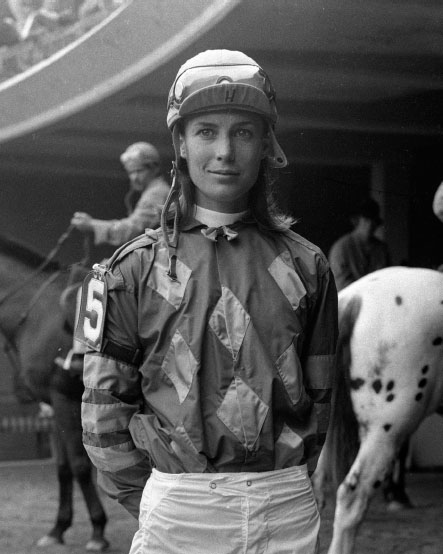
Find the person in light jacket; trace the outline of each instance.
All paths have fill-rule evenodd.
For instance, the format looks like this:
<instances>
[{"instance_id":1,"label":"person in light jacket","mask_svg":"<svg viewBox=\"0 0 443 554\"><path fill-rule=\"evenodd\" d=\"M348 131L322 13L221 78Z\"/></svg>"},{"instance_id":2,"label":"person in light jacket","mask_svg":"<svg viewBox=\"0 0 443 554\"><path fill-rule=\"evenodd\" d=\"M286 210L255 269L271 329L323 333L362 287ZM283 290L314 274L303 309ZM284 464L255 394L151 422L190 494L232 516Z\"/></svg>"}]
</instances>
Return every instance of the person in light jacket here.
<instances>
[{"instance_id":1,"label":"person in light jacket","mask_svg":"<svg viewBox=\"0 0 443 554\"><path fill-rule=\"evenodd\" d=\"M93 232L95 244L107 243L115 246L119 246L140 234L144 232L145 228L155 228L159 225L161 209L165 202L169 192L169 186L160 173L160 157L156 148L151 144L144 142L136 142L128 147L120 158L129 178L130 188L125 198L125 204L128 216L122 219L108 220L95 219L85 212L76 212L70 223L81 232Z\"/></svg>"}]
</instances>

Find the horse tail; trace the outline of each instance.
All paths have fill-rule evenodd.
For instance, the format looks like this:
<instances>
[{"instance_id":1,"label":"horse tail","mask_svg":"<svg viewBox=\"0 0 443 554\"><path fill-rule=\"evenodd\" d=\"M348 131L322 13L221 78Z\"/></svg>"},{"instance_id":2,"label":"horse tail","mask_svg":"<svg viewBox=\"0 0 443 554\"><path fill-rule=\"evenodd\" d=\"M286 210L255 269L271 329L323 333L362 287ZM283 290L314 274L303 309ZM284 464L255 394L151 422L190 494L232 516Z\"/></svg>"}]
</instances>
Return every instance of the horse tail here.
<instances>
[{"instance_id":1,"label":"horse tail","mask_svg":"<svg viewBox=\"0 0 443 554\"><path fill-rule=\"evenodd\" d=\"M350 391L351 385L350 373L351 361L351 354L350 343L354 327L361 309L362 300L360 296L354 295L349 298L345 296L339 296L339 337L337 345L336 379L333 391L331 415L328 436L330 475L333 486L336 490L347 474L358 452L359 442L358 423L353 408Z\"/></svg>"}]
</instances>

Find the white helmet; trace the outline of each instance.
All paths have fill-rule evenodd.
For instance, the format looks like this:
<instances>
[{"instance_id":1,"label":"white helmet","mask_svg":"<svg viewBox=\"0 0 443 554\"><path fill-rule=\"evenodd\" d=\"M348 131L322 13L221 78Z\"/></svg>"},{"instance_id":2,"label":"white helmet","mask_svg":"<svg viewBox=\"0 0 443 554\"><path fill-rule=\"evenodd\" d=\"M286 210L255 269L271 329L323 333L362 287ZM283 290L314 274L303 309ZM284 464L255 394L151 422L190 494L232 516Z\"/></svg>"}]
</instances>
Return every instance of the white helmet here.
<instances>
[{"instance_id":1,"label":"white helmet","mask_svg":"<svg viewBox=\"0 0 443 554\"><path fill-rule=\"evenodd\" d=\"M275 101L275 92L267 75L261 67L252 59L241 52L225 50L208 50L197 55L182 65L170 90L168 100L167 124L175 136L174 128L176 123L185 116L212 111L218 108L242 110L255 113L263 117L269 123L269 133L271 140L271 150L267 160L271 167L281 168L287 165L286 156L277 141L273 130L277 120L277 111ZM174 137L174 145L177 153L177 136Z\"/></svg>"}]
</instances>

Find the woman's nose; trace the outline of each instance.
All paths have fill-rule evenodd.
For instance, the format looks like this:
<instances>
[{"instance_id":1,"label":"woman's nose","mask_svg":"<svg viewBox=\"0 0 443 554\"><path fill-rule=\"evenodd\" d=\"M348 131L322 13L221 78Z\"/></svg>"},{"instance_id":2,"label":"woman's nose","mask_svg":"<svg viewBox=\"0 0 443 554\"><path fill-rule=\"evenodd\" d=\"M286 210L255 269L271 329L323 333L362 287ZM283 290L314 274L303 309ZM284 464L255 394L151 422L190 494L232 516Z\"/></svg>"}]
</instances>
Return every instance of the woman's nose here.
<instances>
[{"instance_id":1,"label":"woman's nose","mask_svg":"<svg viewBox=\"0 0 443 554\"><path fill-rule=\"evenodd\" d=\"M216 143L216 151L217 159L223 159L231 161L235 158L235 154L233 142L230 136L226 135L220 135Z\"/></svg>"}]
</instances>

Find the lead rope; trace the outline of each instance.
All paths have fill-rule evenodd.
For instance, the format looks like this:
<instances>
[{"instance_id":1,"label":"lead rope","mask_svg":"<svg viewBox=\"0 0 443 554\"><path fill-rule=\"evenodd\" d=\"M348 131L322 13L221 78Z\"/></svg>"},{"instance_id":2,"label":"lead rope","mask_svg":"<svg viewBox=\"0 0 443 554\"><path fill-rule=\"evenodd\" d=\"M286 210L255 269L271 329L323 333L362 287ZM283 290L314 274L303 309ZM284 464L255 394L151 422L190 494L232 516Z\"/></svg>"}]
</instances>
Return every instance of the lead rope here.
<instances>
[{"instance_id":1,"label":"lead rope","mask_svg":"<svg viewBox=\"0 0 443 554\"><path fill-rule=\"evenodd\" d=\"M70 225L64 233L59 238L56 244L40 265L25 280L21 282L19 286L9 291L0 301L0 305L22 290L24 286L28 283L44 270L57 254L61 247L71 234L74 229L74 225ZM14 329L14 335L18 328L25 322L31 311L46 288L60 276L63 270L58 270L47 278L40 286L32 297L25 311L21 315ZM14 362L12 353L15 352L15 358L17 358L14 345L8 334L0 326L0 333L5 338L4 351L11 363ZM90 238L86 236L83 242L83 247L84 255L80 263L86 265L90 258ZM17 366L17 360L15 360L15 366Z\"/></svg>"},{"instance_id":2,"label":"lead rope","mask_svg":"<svg viewBox=\"0 0 443 554\"><path fill-rule=\"evenodd\" d=\"M37 290L31 299L25 311L21 315L19 320L16 326L21 326L24 322L46 288L59 277L63 270L58 270L47 278ZM40 272L49 263L72 232L71 225L66 232L62 235L54 248L50 253L44 263L40 267ZM89 235L85 235L83 242L83 257L77 264L84 266L88 265L90 258L90 239Z\"/></svg>"},{"instance_id":3,"label":"lead rope","mask_svg":"<svg viewBox=\"0 0 443 554\"><path fill-rule=\"evenodd\" d=\"M177 180L176 169L176 163L172 161L172 168L171 172L172 182L171 188L161 213L161 227L163 234L163 236L168 248L169 264L168 270L166 273L171 281L177 281L176 263L177 259L176 251L178 244L179 231L178 228L178 223L180 216L180 201L179 203L180 186ZM170 238L167 223L168 214L170 209L175 203L175 208L172 238Z\"/></svg>"},{"instance_id":4,"label":"lead rope","mask_svg":"<svg viewBox=\"0 0 443 554\"><path fill-rule=\"evenodd\" d=\"M7 333L0 325L0 335L2 335L4 340L3 345L3 351L16 375L20 375L20 363L16 346L13 338L23 323L24 323L43 292L49 285L59 277L61 270L58 270L43 282L31 299L26 309L20 316L19 320L11 333ZM75 227L71 224L64 233L59 238L56 244L49 254L32 274L16 288L9 291L0 301L0 306L7 299L15 295L31 280L44 270L58 252L63 244L68 238ZM90 236L85 236L83 244L84 255L80 263L84 265L88 264L90 257Z\"/></svg>"},{"instance_id":5,"label":"lead rope","mask_svg":"<svg viewBox=\"0 0 443 554\"><path fill-rule=\"evenodd\" d=\"M0 299L0 306L8 299L19 292L30 282L45 269L54 258L60 249L63 244L68 238L71 234L74 229L74 225L70 225L67 229L59 238L55 246L49 253L38 267L23 281L16 287L8 291L3 298Z\"/></svg>"}]
</instances>

